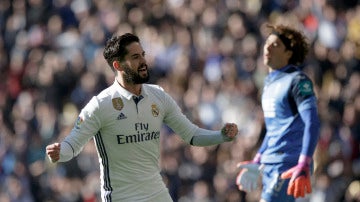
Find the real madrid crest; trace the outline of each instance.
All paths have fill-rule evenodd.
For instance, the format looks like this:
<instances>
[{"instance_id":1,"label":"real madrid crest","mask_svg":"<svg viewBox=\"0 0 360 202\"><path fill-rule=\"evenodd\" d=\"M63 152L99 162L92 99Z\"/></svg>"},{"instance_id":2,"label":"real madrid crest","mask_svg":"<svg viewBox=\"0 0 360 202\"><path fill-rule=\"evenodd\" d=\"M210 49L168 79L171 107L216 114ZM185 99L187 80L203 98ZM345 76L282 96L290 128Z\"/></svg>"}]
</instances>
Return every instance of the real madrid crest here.
<instances>
[{"instance_id":1,"label":"real madrid crest","mask_svg":"<svg viewBox=\"0 0 360 202\"><path fill-rule=\"evenodd\" d=\"M114 98L113 97L112 102L114 109L115 109L120 111L124 106L122 99L119 97L118 98Z\"/></svg>"},{"instance_id":2,"label":"real madrid crest","mask_svg":"<svg viewBox=\"0 0 360 202\"><path fill-rule=\"evenodd\" d=\"M151 106L152 110L152 114L155 118L156 117L159 115L159 109L158 109L156 104L152 104Z\"/></svg>"}]
</instances>

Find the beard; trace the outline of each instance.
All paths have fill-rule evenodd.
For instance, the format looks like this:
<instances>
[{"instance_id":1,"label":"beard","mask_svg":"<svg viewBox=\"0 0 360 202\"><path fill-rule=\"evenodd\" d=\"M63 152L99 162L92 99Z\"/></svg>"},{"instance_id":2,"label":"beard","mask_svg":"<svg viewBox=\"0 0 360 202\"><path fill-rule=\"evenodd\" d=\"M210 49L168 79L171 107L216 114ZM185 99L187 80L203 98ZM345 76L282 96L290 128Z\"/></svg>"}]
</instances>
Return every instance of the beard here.
<instances>
[{"instance_id":1,"label":"beard","mask_svg":"<svg viewBox=\"0 0 360 202\"><path fill-rule=\"evenodd\" d=\"M146 66L146 72L141 71L143 72L136 71L127 66L124 67L124 72L125 72L124 76L124 80L126 83L137 84L141 84L145 83L149 81L149 72L146 64L142 66ZM140 69L139 67L138 69Z\"/></svg>"}]
</instances>

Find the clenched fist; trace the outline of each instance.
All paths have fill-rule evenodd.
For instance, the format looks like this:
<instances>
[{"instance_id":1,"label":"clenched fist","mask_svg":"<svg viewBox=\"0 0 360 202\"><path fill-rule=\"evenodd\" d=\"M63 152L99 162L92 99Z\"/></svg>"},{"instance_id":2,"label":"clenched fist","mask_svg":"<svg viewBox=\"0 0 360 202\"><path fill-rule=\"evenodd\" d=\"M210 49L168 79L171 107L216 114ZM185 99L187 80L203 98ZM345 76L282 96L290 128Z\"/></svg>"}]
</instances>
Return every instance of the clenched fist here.
<instances>
[{"instance_id":1,"label":"clenched fist","mask_svg":"<svg viewBox=\"0 0 360 202\"><path fill-rule=\"evenodd\" d=\"M236 124L232 123L226 123L224 127L223 127L221 131L222 133L222 134L227 141L229 141L235 138L238 133L238 128Z\"/></svg>"},{"instance_id":2,"label":"clenched fist","mask_svg":"<svg viewBox=\"0 0 360 202\"><path fill-rule=\"evenodd\" d=\"M55 143L48 145L46 148L46 153L51 161L51 162L55 163L56 162L60 159L60 143Z\"/></svg>"}]
</instances>

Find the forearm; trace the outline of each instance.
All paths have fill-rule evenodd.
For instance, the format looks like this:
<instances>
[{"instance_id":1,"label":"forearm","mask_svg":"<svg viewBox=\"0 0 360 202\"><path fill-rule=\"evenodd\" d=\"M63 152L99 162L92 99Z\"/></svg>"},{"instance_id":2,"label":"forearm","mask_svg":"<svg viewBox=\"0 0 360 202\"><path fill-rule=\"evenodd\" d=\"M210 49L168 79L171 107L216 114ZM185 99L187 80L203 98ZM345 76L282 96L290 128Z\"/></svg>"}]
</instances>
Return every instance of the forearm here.
<instances>
[{"instance_id":1,"label":"forearm","mask_svg":"<svg viewBox=\"0 0 360 202\"><path fill-rule=\"evenodd\" d=\"M63 141L61 144L60 153L60 157L59 162L65 162L71 160L75 155L74 149L67 141Z\"/></svg>"},{"instance_id":2,"label":"forearm","mask_svg":"<svg viewBox=\"0 0 360 202\"><path fill-rule=\"evenodd\" d=\"M91 136L88 136L84 134L79 133L75 130L71 130L73 131L61 142L60 155L59 163L60 162L65 162L70 160L79 154L82 150L84 146L91 138Z\"/></svg>"},{"instance_id":3,"label":"forearm","mask_svg":"<svg viewBox=\"0 0 360 202\"><path fill-rule=\"evenodd\" d=\"M218 144L229 141L232 139L225 137L227 136L222 135L221 131L213 131L200 128L199 127L195 134L192 138L190 142L191 145L198 146L209 146Z\"/></svg>"},{"instance_id":4,"label":"forearm","mask_svg":"<svg viewBox=\"0 0 360 202\"><path fill-rule=\"evenodd\" d=\"M269 136L266 135L263 140L261 144L260 148L259 148L257 153L262 154L266 149L268 144Z\"/></svg>"},{"instance_id":5,"label":"forearm","mask_svg":"<svg viewBox=\"0 0 360 202\"><path fill-rule=\"evenodd\" d=\"M302 118L305 123L304 133L303 142L303 146L301 152L301 154L309 157L313 157L312 156L314 152L318 141L319 135L319 129L320 125L318 117L316 108L311 108L313 109L308 109L300 112L300 114Z\"/></svg>"}]
</instances>

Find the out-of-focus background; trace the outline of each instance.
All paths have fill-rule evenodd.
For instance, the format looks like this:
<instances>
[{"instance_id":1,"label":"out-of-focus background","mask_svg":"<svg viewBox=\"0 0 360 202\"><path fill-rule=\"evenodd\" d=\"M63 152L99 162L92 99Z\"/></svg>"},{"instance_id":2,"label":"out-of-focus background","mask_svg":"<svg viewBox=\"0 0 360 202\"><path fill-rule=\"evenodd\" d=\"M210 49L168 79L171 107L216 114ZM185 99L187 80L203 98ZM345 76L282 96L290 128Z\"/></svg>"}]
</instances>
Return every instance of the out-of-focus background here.
<instances>
[{"instance_id":1,"label":"out-of-focus background","mask_svg":"<svg viewBox=\"0 0 360 202\"><path fill-rule=\"evenodd\" d=\"M360 201L360 160L359 156L360 122L360 2L356 0L149 0L0 0L0 9L0 202L7 202L92 202L99 201L99 166L93 141L89 142L79 156L66 163L50 164L45 156L45 145L62 140L72 128L79 111L92 96L113 83L114 76L102 56L103 43L112 35L133 32L141 38L152 74L151 82L161 85L177 102L187 116L199 126L210 129L219 129L225 121L239 124L240 134L234 142L203 148L185 145L170 129L164 126L162 133L162 151L161 163L164 179L175 201L220 202L231 201L250 202L259 200L259 191L246 194L237 190L235 179L238 172L236 165L239 161L252 159L264 135L264 129L260 99L263 83L267 70L262 63L262 45L267 34L266 23L281 23L301 29L308 37L311 44L311 51L303 68L315 84L321 122L321 134L315 156L315 167L313 193L301 201L320 202Z\"/></svg>"}]
</instances>

